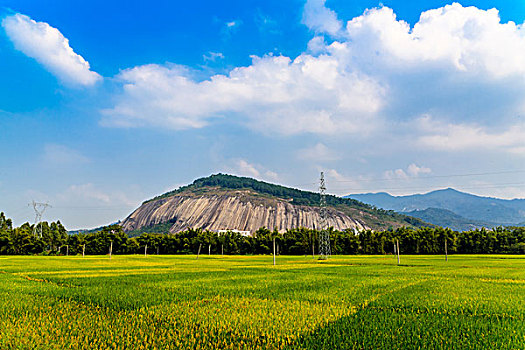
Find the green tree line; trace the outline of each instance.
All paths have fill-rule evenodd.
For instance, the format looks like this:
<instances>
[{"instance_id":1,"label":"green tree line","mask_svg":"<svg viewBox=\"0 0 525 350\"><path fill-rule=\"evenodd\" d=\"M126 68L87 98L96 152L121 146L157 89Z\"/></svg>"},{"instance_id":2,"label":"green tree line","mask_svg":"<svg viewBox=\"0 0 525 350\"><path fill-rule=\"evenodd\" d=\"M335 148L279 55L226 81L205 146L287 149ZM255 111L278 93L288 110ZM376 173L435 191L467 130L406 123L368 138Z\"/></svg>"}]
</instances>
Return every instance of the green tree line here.
<instances>
[{"instance_id":1,"label":"green tree line","mask_svg":"<svg viewBox=\"0 0 525 350\"><path fill-rule=\"evenodd\" d=\"M282 234L265 228L260 228L251 236L244 236L235 232L220 233L198 229L191 229L175 234L143 233L139 236L130 238L119 225L107 226L96 232L69 235L60 221L50 223L42 222L42 237L33 234L33 226L27 223L17 228L12 228L12 221L0 212L0 254L82 254L99 255L108 254L111 245L113 254L141 254L145 252L152 254L196 254L200 248L202 254L272 254L274 237L280 254L303 255L317 254L319 231L302 228L288 230ZM442 228L422 228L416 229L404 227L383 231L368 231L355 232L351 230L337 231L329 228L332 254L386 254L393 253L394 244L398 239L401 254L443 254L446 241L449 254L525 254L525 227L498 228L492 230L482 229L460 232Z\"/></svg>"}]
</instances>

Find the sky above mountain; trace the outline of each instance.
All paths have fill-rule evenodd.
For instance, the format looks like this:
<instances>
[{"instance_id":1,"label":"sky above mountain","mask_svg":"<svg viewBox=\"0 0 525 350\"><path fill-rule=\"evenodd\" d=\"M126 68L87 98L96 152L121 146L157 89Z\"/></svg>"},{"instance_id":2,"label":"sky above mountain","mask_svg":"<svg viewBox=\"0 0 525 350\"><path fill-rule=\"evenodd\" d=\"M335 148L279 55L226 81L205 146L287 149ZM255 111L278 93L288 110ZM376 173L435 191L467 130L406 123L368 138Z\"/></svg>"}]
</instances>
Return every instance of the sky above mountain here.
<instances>
[{"instance_id":1,"label":"sky above mountain","mask_svg":"<svg viewBox=\"0 0 525 350\"><path fill-rule=\"evenodd\" d=\"M70 229L96 226L122 219L145 199L216 172L237 174L308 190L316 190L320 170L326 173L328 192L338 194L384 191L398 195L450 187L477 194L505 198L525 197L525 157L525 3L521 1L485 1L443 2L311 0L273 1L125 1L5 0L0 3L0 147L3 159L0 169L0 208L18 224L35 219L29 201L50 202L43 219L60 220Z\"/></svg>"}]
</instances>

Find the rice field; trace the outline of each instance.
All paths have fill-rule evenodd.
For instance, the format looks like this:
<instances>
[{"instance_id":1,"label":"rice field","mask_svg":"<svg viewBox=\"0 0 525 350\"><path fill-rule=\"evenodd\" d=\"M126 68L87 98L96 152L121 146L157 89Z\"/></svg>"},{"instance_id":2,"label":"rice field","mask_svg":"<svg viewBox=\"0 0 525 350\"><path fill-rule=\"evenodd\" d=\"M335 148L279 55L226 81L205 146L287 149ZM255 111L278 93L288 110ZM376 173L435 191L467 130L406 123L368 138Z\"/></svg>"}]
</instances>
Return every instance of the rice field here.
<instances>
[{"instance_id":1,"label":"rice field","mask_svg":"<svg viewBox=\"0 0 525 350\"><path fill-rule=\"evenodd\" d=\"M270 256L199 256L134 256L85 256L54 257L22 256L0 257L0 349L344 349L525 349L525 256L487 255L450 256L447 263L442 256L403 256L399 267L395 256L335 256L325 262L302 256L279 256L275 267Z\"/></svg>"}]
</instances>

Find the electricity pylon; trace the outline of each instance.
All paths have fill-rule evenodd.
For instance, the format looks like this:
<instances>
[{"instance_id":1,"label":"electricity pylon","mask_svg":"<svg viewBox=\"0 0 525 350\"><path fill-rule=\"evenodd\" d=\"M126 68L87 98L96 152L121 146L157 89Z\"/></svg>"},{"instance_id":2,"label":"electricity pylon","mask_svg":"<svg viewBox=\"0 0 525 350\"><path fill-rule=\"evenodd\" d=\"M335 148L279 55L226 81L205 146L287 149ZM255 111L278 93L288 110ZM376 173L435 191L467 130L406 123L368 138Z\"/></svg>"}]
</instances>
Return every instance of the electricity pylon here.
<instances>
[{"instance_id":1,"label":"electricity pylon","mask_svg":"<svg viewBox=\"0 0 525 350\"><path fill-rule=\"evenodd\" d=\"M28 206L32 206L35 212L35 224L33 230L33 235L38 235L42 238L42 224L41 226L42 217L45 211L48 207L52 206L47 203L41 203L35 202L33 199L32 203L28 204Z\"/></svg>"},{"instance_id":2,"label":"electricity pylon","mask_svg":"<svg viewBox=\"0 0 525 350\"><path fill-rule=\"evenodd\" d=\"M330 239L327 222L326 201L326 189L324 177L324 172L321 172L320 184L319 188L320 200L320 218L319 227L320 231L319 236L319 249L320 259L327 259L331 254Z\"/></svg>"}]
</instances>

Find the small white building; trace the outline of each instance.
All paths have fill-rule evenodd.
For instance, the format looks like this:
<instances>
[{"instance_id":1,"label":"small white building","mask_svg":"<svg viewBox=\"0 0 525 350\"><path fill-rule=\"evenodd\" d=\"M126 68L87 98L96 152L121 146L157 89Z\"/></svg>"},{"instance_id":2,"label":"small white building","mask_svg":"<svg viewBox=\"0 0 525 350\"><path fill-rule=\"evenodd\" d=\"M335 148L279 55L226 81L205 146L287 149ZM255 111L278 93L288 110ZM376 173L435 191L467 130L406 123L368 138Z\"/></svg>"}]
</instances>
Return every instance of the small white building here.
<instances>
[{"instance_id":1,"label":"small white building","mask_svg":"<svg viewBox=\"0 0 525 350\"><path fill-rule=\"evenodd\" d=\"M218 230L218 234L230 232L234 233L238 233L242 235L243 236L249 236L251 235L251 231L243 231L235 229L230 229L226 230Z\"/></svg>"}]
</instances>

